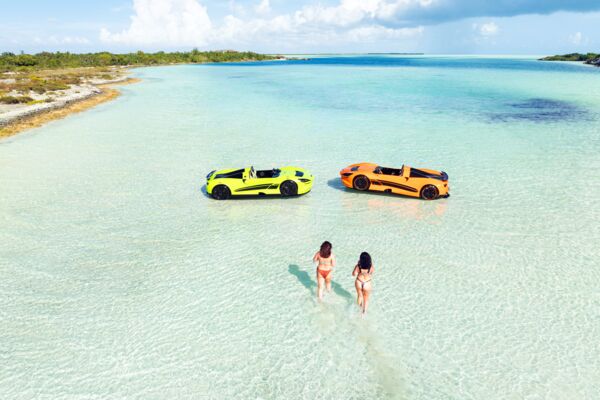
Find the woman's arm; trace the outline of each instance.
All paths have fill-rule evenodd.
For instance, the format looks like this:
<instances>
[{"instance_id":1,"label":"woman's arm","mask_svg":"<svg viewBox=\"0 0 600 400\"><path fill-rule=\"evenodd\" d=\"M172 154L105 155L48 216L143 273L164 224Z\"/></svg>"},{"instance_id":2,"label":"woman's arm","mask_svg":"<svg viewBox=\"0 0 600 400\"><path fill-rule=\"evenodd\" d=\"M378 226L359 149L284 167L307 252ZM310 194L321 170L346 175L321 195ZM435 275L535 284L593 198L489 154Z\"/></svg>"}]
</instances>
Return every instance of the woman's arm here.
<instances>
[{"instance_id":1,"label":"woman's arm","mask_svg":"<svg viewBox=\"0 0 600 400\"><path fill-rule=\"evenodd\" d=\"M313 262L318 262L319 258L319 254L321 253L317 252L316 252L313 257Z\"/></svg>"},{"instance_id":2,"label":"woman's arm","mask_svg":"<svg viewBox=\"0 0 600 400\"><path fill-rule=\"evenodd\" d=\"M331 257L331 266L333 269L336 265L336 260L335 255L332 254Z\"/></svg>"},{"instance_id":3,"label":"woman's arm","mask_svg":"<svg viewBox=\"0 0 600 400\"><path fill-rule=\"evenodd\" d=\"M370 275L373 275L375 271L375 268L373 264L371 266Z\"/></svg>"},{"instance_id":4,"label":"woman's arm","mask_svg":"<svg viewBox=\"0 0 600 400\"><path fill-rule=\"evenodd\" d=\"M358 273L358 265L359 264L355 265L354 270L353 268L352 276L356 276Z\"/></svg>"}]
</instances>

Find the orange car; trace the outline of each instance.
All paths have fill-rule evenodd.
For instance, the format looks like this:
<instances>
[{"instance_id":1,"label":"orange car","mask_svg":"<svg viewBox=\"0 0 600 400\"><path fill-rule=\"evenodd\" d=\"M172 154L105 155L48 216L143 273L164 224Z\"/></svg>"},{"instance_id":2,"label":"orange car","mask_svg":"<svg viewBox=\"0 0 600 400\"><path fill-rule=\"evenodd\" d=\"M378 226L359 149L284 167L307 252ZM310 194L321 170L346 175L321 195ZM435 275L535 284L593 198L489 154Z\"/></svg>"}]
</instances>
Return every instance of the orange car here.
<instances>
[{"instance_id":1,"label":"orange car","mask_svg":"<svg viewBox=\"0 0 600 400\"><path fill-rule=\"evenodd\" d=\"M426 169L419 169L410 167L405 165L398 169L384 167L371 163L357 163L349 166L340 171L342 183L347 187L362 191L375 191L399 194L408 196L417 197L427 200L432 200L442 197L449 197L448 175L444 172Z\"/></svg>"}]
</instances>

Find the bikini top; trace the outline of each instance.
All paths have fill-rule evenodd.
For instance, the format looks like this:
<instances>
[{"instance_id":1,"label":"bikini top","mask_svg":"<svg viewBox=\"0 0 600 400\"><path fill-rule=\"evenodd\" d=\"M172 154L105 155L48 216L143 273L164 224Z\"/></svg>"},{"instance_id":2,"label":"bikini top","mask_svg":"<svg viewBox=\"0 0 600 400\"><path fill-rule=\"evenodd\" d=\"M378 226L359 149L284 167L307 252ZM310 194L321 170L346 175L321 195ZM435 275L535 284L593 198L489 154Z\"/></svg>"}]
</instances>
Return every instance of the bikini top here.
<instances>
[{"instance_id":1,"label":"bikini top","mask_svg":"<svg viewBox=\"0 0 600 400\"><path fill-rule=\"evenodd\" d=\"M364 269L359 266L358 265L359 270L359 274L370 274L370 272L372 267L371 265L368 269ZM365 271L367 272L364 272Z\"/></svg>"},{"instance_id":2,"label":"bikini top","mask_svg":"<svg viewBox=\"0 0 600 400\"><path fill-rule=\"evenodd\" d=\"M332 264L331 256L327 259L322 258L319 254L319 266L323 265L324 266L331 266Z\"/></svg>"}]
</instances>

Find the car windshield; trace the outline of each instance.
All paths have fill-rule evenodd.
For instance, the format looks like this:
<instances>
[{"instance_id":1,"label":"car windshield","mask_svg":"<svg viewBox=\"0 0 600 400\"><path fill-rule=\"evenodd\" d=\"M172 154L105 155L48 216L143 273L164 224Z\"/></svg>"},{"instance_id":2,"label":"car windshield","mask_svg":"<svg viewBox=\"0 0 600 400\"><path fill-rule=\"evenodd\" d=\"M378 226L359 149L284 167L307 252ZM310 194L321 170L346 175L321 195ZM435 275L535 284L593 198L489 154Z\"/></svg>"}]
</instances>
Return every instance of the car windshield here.
<instances>
[{"instance_id":1,"label":"car windshield","mask_svg":"<svg viewBox=\"0 0 600 400\"><path fill-rule=\"evenodd\" d=\"M228 172L218 174L213 178L216 179L224 179L222 178L231 179L242 179L243 177L244 169L238 169L240 170L236 170Z\"/></svg>"}]
</instances>

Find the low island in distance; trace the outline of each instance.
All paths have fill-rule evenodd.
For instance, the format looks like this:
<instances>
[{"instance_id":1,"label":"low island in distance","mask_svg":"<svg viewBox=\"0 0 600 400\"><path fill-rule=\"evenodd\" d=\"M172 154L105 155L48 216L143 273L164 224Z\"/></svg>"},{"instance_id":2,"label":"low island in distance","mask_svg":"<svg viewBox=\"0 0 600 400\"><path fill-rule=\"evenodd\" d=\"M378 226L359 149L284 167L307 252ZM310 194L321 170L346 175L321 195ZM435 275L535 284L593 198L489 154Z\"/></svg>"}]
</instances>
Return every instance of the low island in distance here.
<instances>
[{"instance_id":1,"label":"low island in distance","mask_svg":"<svg viewBox=\"0 0 600 400\"><path fill-rule=\"evenodd\" d=\"M542 61L568 61L581 62L598 67L600 67L600 53L588 53L584 54L580 53L569 53L569 54L549 56L539 59Z\"/></svg>"}]
</instances>

